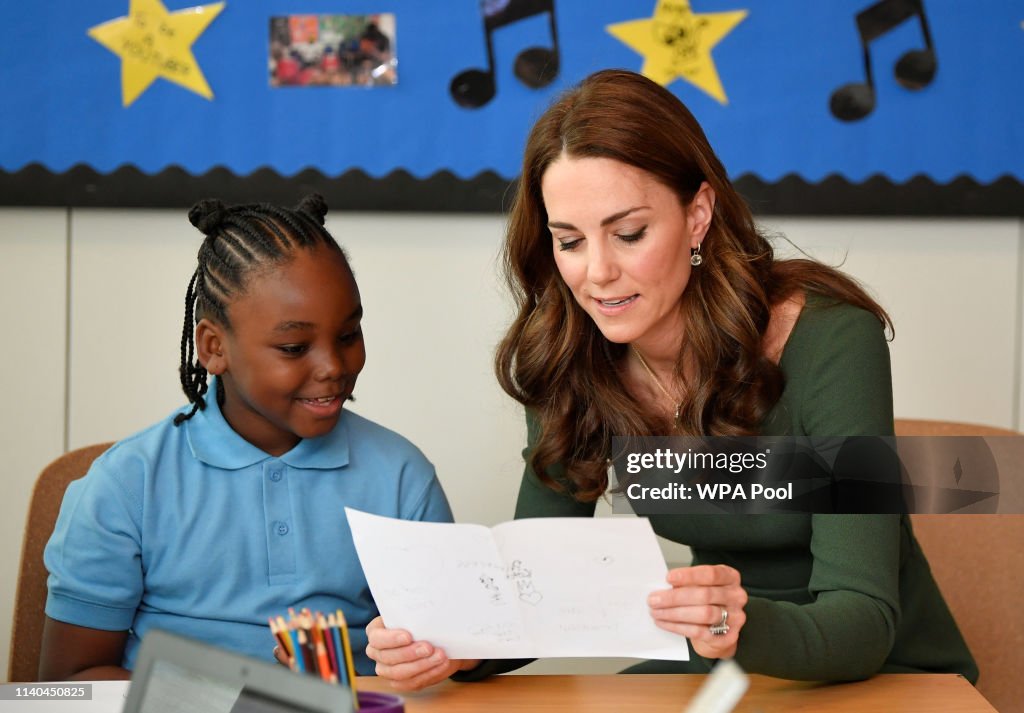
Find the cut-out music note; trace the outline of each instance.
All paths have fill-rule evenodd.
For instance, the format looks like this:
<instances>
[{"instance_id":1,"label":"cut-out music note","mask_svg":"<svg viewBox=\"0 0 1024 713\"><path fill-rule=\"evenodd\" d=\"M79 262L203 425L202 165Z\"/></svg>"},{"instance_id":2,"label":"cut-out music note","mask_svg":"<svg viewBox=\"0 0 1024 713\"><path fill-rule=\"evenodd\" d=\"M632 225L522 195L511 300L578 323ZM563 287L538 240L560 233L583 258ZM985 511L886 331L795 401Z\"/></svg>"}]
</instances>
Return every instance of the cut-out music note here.
<instances>
[{"instance_id":1,"label":"cut-out music note","mask_svg":"<svg viewBox=\"0 0 1024 713\"><path fill-rule=\"evenodd\" d=\"M461 107L478 108L489 102L495 95L495 65L492 35L495 30L524 19L545 13L549 15L552 47L531 47L522 51L515 59L514 73L524 84L532 88L541 88L550 84L559 72L560 59L554 9L554 0L481 0L481 11L483 15L487 55L487 69L466 69L451 80L450 91L453 98Z\"/></svg>"},{"instance_id":2,"label":"cut-out music note","mask_svg":"<svg viewBox=\"0 0 1024 713\"><path fill-rule=\"evenodd\" d=\"M876 97L871 58L871 42L908 20L915 17L919 20L924 42L924 49L913 49L905 53L895 65L894 73L898 82L907 89L919 90L931 83L937 70L937 60L923 5L922 0L880 0L857 14L856 21L864 56L865 82L845 84L831 95L830 106L832 114L842 121L854 121L864 118L875 109Z\"/></svg>"}]
</instances>

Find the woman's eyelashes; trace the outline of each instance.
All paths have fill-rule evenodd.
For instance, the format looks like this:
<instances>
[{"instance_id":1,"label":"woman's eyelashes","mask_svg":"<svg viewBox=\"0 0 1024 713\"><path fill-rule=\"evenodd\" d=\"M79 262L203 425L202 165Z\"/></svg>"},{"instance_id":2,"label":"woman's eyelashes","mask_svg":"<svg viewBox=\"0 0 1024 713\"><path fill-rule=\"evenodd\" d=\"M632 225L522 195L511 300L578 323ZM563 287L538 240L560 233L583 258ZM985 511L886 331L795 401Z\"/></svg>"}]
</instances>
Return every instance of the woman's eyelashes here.
<instances>
[{"instance_id":1,"label":"woman's eyelashes","mask_svg":"<svg viewBox=\"0 0 1024 713\"><path fill-rule=\"evenodd\" d=\"M644 226L634 232L626 233L613 233L614 237L623 242L628 244L638 242L644 238L648 227ZM561 251L572 251L576 249L584 238L575 238L573 239L557 239L558 243L558 249Z\"/></svg>"},{"instance_id":2,"label":"woman's eyelashes","mask_svg":"<svg viewBox=\"0 0 1024 713\"><path fill-rule=\"evenodd\" d=\"M644 226L634 232L630 233L616 233L616 237L627 243L633 243L642 239L645 235L647 230L647 226Z\"/></svg>"}]
</instances>

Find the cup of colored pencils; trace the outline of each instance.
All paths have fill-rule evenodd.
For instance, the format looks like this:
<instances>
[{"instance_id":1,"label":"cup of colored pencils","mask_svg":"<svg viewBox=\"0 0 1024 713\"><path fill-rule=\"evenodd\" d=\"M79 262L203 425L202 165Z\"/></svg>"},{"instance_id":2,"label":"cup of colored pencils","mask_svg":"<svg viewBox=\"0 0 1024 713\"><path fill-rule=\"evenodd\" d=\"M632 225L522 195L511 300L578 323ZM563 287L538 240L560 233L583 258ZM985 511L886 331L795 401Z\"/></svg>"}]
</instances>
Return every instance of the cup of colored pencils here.
<instances>
[{"instance_id":1,"label":"cup of colored pencils","mask_svg":"<svg viewBox=\"0 0 1024 713\"><path fill-rule=\"evenodd\" d=\"M340 609L326 615L303 608L299 613L289 608L287 621L283 615L269 618L270 629L280 649L286 654L289 666L293 671L316 675L325 681L346 686L351 691L354 710L371 710L377 713L403 713L404 703L400 696L370 692L357 692L355 669L347 623L343 613Z\"/></svg>"}]
</instances>

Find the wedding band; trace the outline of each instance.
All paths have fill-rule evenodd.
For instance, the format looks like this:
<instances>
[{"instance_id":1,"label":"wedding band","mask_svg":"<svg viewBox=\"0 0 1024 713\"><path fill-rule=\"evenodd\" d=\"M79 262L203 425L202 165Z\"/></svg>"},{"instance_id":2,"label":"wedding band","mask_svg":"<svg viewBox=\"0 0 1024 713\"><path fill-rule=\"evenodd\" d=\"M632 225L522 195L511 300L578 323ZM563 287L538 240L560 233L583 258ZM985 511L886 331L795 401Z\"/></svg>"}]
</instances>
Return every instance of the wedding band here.
<instances>
[{"instance_id":1,"label":"wedding band","mask_svg":"<svg viewBox=\"0 0 1024 713\"><path fill-rule=\"evenodd\" d=\"M720 622L709 626L709 629L712 635L719 636L725 635L729 632L730 628L727 623L728 615L727 609L725 607L721 607L721 618Z\"/></svg>"}]
</instances>

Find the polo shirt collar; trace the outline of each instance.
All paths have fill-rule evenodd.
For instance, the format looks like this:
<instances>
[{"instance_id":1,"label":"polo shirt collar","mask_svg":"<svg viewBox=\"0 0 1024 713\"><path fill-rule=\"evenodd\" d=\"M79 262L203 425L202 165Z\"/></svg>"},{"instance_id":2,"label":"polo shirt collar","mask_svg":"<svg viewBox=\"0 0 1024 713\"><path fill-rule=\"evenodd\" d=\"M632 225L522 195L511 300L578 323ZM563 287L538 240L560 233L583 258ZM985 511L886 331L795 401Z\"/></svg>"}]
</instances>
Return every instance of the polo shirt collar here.
<instances>
[{"instance_id":1,"label":"polo shirt collar","mask_svg":"<svg viewBox=\"0 0 1024 713\"><path fill-rule=\"evenodd\" d=\"M231 428L222 415L216 397L217 381L215 376L210 382L205 409L197 411L184 425L192 454L200 461L214 467L231 470L243 469L274 457L247 441ZM287 465L296 468L334 469L346 466L349 461L349 411L344 409L335 428L325 435L309 439L303 439L292 449L278 458Z\"/></svg>"}]
</instances>

